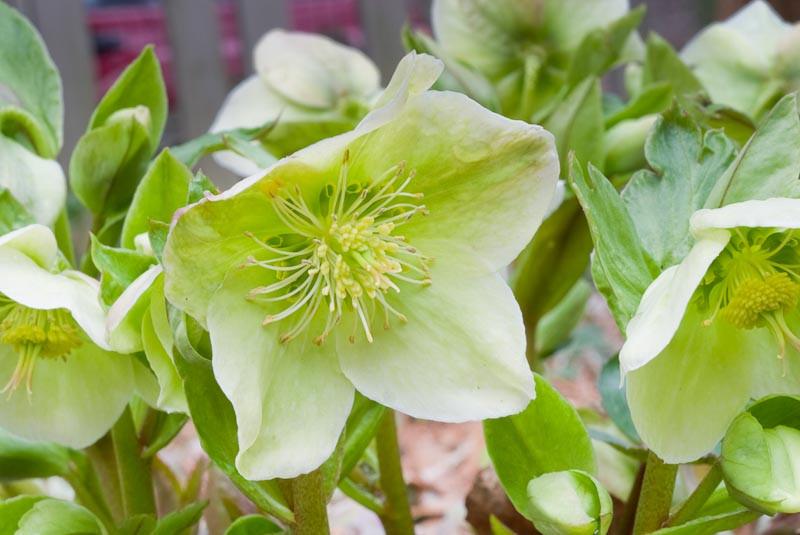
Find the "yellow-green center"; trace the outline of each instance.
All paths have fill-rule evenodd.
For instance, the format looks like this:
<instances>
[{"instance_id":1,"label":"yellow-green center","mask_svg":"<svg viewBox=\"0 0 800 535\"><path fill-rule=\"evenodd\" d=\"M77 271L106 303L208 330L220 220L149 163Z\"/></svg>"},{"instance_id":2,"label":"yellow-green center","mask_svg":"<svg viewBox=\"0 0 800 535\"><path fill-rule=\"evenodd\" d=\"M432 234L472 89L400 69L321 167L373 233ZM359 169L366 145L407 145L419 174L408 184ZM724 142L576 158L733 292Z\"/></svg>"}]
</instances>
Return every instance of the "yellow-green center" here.
<instances>
[{"instance_id":1,"label":"yellow-green center","mask_svg":"<svg viewBox=\"0 0 800 535\"><path fill-rule=\"evenodd\" d=\"M259 237L249 234L265 252L266 259L249 258L247 265L261 266L274 273L277 279L274 283L252 289L247 298L265 303L283 303L284 307L264 318L264 325L286 320L288 329L280 335L283 343L295 338L309 326L320 311L326 312L325 325L313 340L321 345L346 312L352 312L354 326L349 341L354 341L360 325L368 342L373 340L371 325L374 314L382 311L384 328L389 328L391 316L406 322L406 317L389 303L386 294L391 291L400 292L400 282L423 286L431 283L429 270L430 260L411 246L405 236L395 233L398 228L416 214L428 213L420 201L423 194L407 192L415 173L406 171L404 163L393 166L379 177L364 183L351 183L348 178L349 160L346 152L336 182L322 191L319 202L308 203L299 187L285 188L271 197L276 213L291 232L280 236Z\"/></svg>"},{"instance_id":2,"label":"yellow-green center","mask_svg":"<svg viewBox=\"0 0 800 535\"><path fill-rule=\"evenodd\" d=\"M786 314L796 310L800 301L800 275L797 271L800 266L800 240L797 231L774 229L733 229L730 242L710 268L698 294L702 304L707 305L711 312L705 324L710 325L717 317L740 329L767 328L773 335L779 347L779 357L784 358L787 341L800 351L800 339L791 329L786 320Z\"/></svg>"},{"instance_id":3,"label":"yellow-green center","mask_svg":"<svg viewBox=\"0 0 800 535\"><path fill-rule=\"evenodd\" d=\"M33 373L37 358L65 358L76 348L82 344L79 328L67 309L44 310L27 307L3 298L0 308L0 343L11 346L19 358L14 372L2 391L11 394L24 382L30 395Z\"/></svg>"}]
</instances>

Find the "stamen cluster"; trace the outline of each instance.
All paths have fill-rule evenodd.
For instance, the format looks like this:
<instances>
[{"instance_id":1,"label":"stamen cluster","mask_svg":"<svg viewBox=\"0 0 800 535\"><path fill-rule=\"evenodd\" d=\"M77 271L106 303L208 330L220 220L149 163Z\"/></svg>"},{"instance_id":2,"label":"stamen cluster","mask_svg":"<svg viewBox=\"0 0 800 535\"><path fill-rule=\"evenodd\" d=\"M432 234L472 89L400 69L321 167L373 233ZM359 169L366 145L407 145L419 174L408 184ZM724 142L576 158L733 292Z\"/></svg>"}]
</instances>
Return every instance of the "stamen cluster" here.
<instances>
[{"instance_id":1,"label":"stamen cluster","mask_svg":"<svg viewBox=\"0 0 800 535\"><path fill-rule=\"evenodd\" d=\"M266 254L264 259L250 258L246 264L262 267L274 273L277 279L273 284L252 289L248 297L266 303L284 302L285 308L264 318L265 325L300 314L293 326L280 336L284 343L296 337L311 324L319 311L327 309L326 323L314 343L322 344L347 311L353 313L353 330L349 338L352 343L360 324L368 341L373 341L371 325L375 311L382 311L384 328L390 328L391 315L405 323L406 317L388 302L386 295L389 291L400 292L399 282L425 286L430 284L429 259L410 246L404 236L395 234L395 230L415 215L428 213L425 206L418 203L423 194L407 192L407 188L414 178L414 172L406 172L404 163L396 164L376 179L362 184L349 181L349 157L345 152L336 184L324 189L316 202L309 202L299 187L287 187L272 196L273 204L280 219L291 230L290 234L262 239L250 234Z\"/></svg>"},{"instance_id":2,"label":"stamen cluster","mask_svg":"<svg viewBox=\"0 0 800 535\"><path fill-rule=\"evenodd\" d=\"M18 357L18 363L12 376L2 391L13 393L24 381L28 393L31 394L31 383L36 360L40 358L64 358L82 343L79 328L69 312L65 309L43 310L30 308L5 299L5 303L0 306L0 343L12 346Z\"/></svg>"}]
</instances>

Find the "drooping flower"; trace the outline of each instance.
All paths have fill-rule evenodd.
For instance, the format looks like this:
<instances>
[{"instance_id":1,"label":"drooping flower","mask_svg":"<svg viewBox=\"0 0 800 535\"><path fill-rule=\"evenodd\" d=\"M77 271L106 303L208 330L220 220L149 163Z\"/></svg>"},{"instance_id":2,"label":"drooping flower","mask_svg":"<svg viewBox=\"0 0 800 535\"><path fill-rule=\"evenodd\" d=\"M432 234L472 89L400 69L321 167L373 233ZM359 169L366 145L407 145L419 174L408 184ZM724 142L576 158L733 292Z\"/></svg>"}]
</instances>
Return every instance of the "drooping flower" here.
<instances>
[{"instance_id":1,"label":"drooping flower","mask_svg":"<svg viewBox=\"0 0 800 535\"><path fill-rule=\"evenodd\" d=\"M763 0L754 0L726 21L713 24L696 36L682 51L682 58L690 65L714 101L729 106L756 118L769 109L782 96L800 87L800 72L797 67L800 56L800 28L785 21Z\"/></svg>"},{"instance_id":2,"label":"drooping flower","mask_svg":"<svg viewBox=\"0 0 800 535\"><path fill-rule=\"evenodd\" d=\"M25 438L53 441L78 448L89 446L110 429L132 396L134 385L133 371L130 358L110 352L105 339L105 314L99 302L97 282L79 272L65 269L60 259L54 235L46 227L37 224L22 228L0 237L0 381L5 381L0 398L0 427Z\"/></svg>"},{"instance_id":3,"label":"drooping flower","mask_svg":"<svg viewBox=\"0 0 800 535\"><path fill-rule=\"evenodd\" d=\"M721 208L697 210L691 220L691 232L697 241L682 262L663 271L647 288L636 314L626 327L627 340L620 353L621 370L627 374L627 395L636 428L647 446L668 463L689 462L711 451L722 437L732 420L742 411L750 399L778 393L792 394L800 391L800 199L776 198L733 203Z\"/></svg>"},{"instance_id":4,"label":"drooping flower","mask_svg":"<svg viewBox=\"0 0 800 535\"><path fill-rule=\"evenodd\" d=\"M278 121L263 142L267 150L279 158L322 139L351 130L367 113L371 101L380 92L380 74L373 62L359 50L338 43L321 35L273 30L264 35L253 50L255 73L235 87L223 104L210 130L216 132L235 128L256 127L272 121ZM243 176L257 172L259 167L243 157L229 151L214 154L220 164Z\"/></svg>"},{"instance_id":5,"label":"drooping flower","mask_svg":"<svg viewBox=\"0 0 800 535\"><path fill-rule=\"evenodd\" d=\"M166 298L209 328L215 377L232 404L237 417L239 446L237 468L248 479L291 477L319 466L332 452L350 410L355 389L378 402L417 417L446 421L460 421L508 415L524 408L533 396L533 381L524 356L525 337L519 307L497 271L514 259L538 226L553 195L559 168L551 135L539 127L492 114L461 94L426 91L441 71L441 64L430 56L410 54L403 59L377 107L354 131L313 144L219 195L206 198L176 215L164 252Z\"/></svg>"}]
</instances>

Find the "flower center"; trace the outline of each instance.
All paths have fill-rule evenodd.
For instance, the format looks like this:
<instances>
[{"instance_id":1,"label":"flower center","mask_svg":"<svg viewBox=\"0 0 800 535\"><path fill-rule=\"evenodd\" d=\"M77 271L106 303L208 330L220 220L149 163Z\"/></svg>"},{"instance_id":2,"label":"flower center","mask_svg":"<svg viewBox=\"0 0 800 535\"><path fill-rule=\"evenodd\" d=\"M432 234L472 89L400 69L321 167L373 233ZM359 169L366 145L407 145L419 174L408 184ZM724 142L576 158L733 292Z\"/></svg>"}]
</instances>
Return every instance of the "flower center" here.
<instances>
[{"instance_id":1,"label":"flower center","mask_svg":"<svg viewBox=\"0 0 800 535\"><path fill-rule=\"evenodd\" d=\"M266 303L284 302L284 309L264 317L264 326L292 317L295 321L281 336L281 342L288 342L307 328L320 310L327 314L324 327L313 341L321 345L346 313L352 313L353 329L349 339L353 343L360 326L369 342L373 340L371 325L374 314L382 311L384 328L389 329L391 316L405 323L406 317L390 304L386 295L389 291L400 292L399 282L423 286L431 284L429 268L431 259L422 255L395 231L416 214L427 214L425 206L419 203L423 194L405 191L414 177L414 172L407 172L403 163L393 166L376 179L362 183L351 183L348 176L349 158L346 151L337 182L323 189L317 202L308 202L299 187L286 188L272 197L276 212L291 233L262 239L249 234L267 254L267 259L250 258L246 265L259 266L275 273L277 282L251 290L247 298Z\"/></svg>"},{"instance_id":2,"label":"flower center","mask_svg":"<svg viewBox=\"0 0 800 535\"><path fill-rule=\"evenodd\" d=\"M785 231L773 229L734 229L730 243L711 266L700 291L713 312L703 324L708 325L718 316L740 329L766 328L771 332L779 346L779 358L784 358L787 341L800 351L800 339L788 326L785 315L796 309L800 300L800 274L796 271L800 264L800 241L796 230Z\"/></svg>"},{"instance_id":3,"label":"flower center","mask_svg":"<svg viewBox=\"0 0 800 535\"><path fill-rule=\"evenodd\" d=\"M18 362L10 379L1 392L11 394L24 382L29 395L31 392L31 383L36 360L40 358L64 358L74 349L82 344L79 328L69 312L65 309L43 310L30 308L3 298L4 303L0 307L0 343L11 346L18 355Z\"/></svg>"}]
</instances>

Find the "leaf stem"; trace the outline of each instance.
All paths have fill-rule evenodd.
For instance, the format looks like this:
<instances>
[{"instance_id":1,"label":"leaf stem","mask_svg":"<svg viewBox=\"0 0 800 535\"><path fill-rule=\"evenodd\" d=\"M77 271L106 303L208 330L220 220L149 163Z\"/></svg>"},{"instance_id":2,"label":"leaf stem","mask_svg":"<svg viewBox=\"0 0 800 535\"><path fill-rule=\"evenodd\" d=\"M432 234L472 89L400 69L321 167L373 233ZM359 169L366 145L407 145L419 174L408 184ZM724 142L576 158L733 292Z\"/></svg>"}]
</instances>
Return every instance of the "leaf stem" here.
<instances>
[{"instance_id":1,"label":"leaf stem","mask_svg":"<svg viewBox=\"0 0 800 535\"><path fill-rule=\"evenodd\" d=\"M717 488L722 480L723 476L721 466L719 462L715 462L696 488L679 508L667 521L666 526L675 526L680 525L694 518Z\"/></svg>"},{"instance_id":2,"label":"leaf stem","mask_svg":"<svg viewBox=\"0 0 800 535\"><path fill-rule=\"evenodd\" d=\"M290 481L295 523L293 533L295 535L328 535L330 532L328 523L326 498L324 492L324 476L319 468L310 473L296 477Z\"/></svg>"},{"instance_id":3,"label":"leaf stem","mask_svg":"<svg viewBox=\"0 0 800 535\"><path fill-rule=\"evenodd\" d=\"M380 484L385 497L385 503L383 512L380 517L387 535L414 535L414 525L409 503L407 487L403 478L399 447L397 437L395 414L393 410L387 409L379 426L376 436L376 442L380 473Z\"/></svg>"},{"instance_id":4,"label":"leaf stem","mask_svg":"<svg viewBox=\"0 0 800 535\"><path fill-rule=\"evenodd\" d=\"M649 452L645 468L641 492L639 496L634 525L633 534L638 535L654 532L663 526L669 515L675 483L678 466L664 463L655 453Z\"/></svg>"},{"instance_id":5,"label":"leaf stem","mask_svg":"<svg viewBox=\"0 0 800 535\"><path fill-rule=\"evenodd\" d=\"M117 465L118 475L122 493L122 500L126 518L140 513L141 514L156 513L154 490L150 463L141 457L142 449L137 436L130 408L126 407L122 415L112 429L111 433Z\"/></svg>"}]
</instances>

